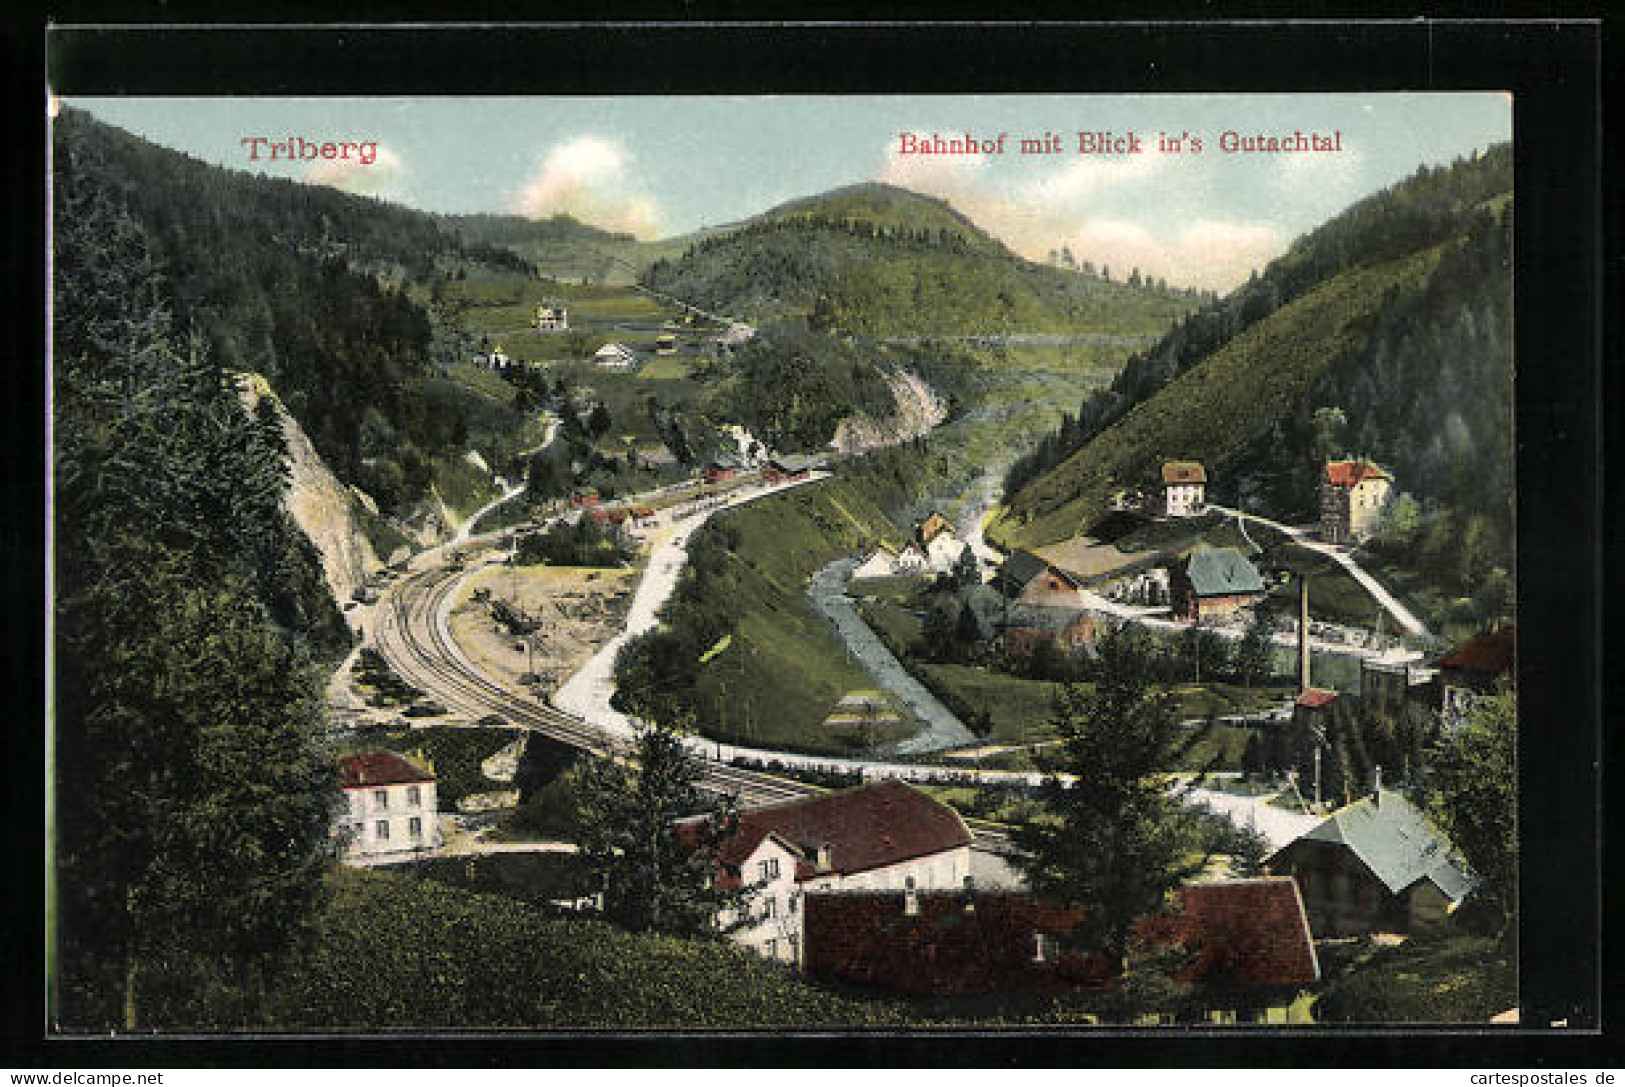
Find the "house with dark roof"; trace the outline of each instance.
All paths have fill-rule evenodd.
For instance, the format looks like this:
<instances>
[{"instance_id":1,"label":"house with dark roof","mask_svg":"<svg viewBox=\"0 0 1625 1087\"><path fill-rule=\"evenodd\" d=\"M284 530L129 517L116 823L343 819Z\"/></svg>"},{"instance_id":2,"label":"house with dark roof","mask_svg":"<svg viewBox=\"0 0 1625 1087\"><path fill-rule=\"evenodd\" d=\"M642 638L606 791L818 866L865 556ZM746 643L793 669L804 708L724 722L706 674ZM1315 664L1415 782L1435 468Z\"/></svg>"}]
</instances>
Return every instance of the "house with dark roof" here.
<instances>
[{"instance_id":1,"label":"house with dark roof","mask_svg":"<svg viewBox=\"0 0 1625 1087\"><path fill-rule=\"evenodd\" d=\"M733 938L767 957L800 963L803 944L803 896L811 891L934 889L960 888L970 873L970 832L956 811L903 782L890 780L741 812L735 830L717 846L718 885L753 889L748 922L733 930ZM707 823L680 823L679 835L703 833ZM739 919L730 915L719 919L723 927L732 927Z\"/></svg>"},{"instance_id":2,"label":"house with dark roof","mask_svg":"<svg viewBox=\"0 0 1625 1087\"><path fill-rule=\"evenodd\" d=\"M1163 494L1162 508L1165 515L1171 517L1195 517L1206 511L1205 499L1206 471L1201 463L1193 461L1168 461L1161 466L1161 479Z\"/></svg>"},{"instance_id":3,"label":"house with dark roof","mask_svg":"<svg viewBox=\"0 0 1625 1087\"><path fill-rule=\"evenodd\" d=\"M1378 932L1409 933L1427 928L1455 910L1475 888L1477 882L1446 837L1401 793L1378 786L1371 795L1337 810L1323 822L1272 855L1265 864L1272 873L1294 876L1300 886L1316 939Z\"/></svg>"},{"instance_id":4,"label":"house with dark roof","mask_svg":"<svg viewBox=\"0 0 1625 1087\"><path fill-rule=\"evenodd\" d=\"M1079 593L1079 582L1031 551L1020 550L1011 554L1001 565L991 583L997 592L1009 603L1049 607L1082 608L1083 601Z\"/></svg>"},{"instance_id":5,"label":"house with dark roof","mask_svg":"<svg viewBox=\"0 0 1625 1087\"><path fill-rule=\"evenodd\" d=\"M339 762L341 791L344 799L333 830L345 860L388 858L408 859L411 855L435 849L440 845L435 777L432 767L423 766L393 752L379 751L350 755Z\"/></svg>"},{"instance_id":6,"label":"house with dark roof","mask_svg":"<svg viewBox=\"0 0 1625 1087\"><path fill-rule=\"evenodd\" d=\"M808 894L805 901L805 970L826 980L920 997L1047 995L1106 988L1117 983L1117 965L1104 956L1068 946L1068 939L1087 918L1083 907L1047 904L1021 893L977 891L971 885L956 891L825 892ZM1134 933L1138 946L1182 946L1189 955L1175 975L1196 989L1181 1018L1212 1022L1262 1021L1279 1022L1307 1018L1303 993L1321 976L1301 896L1291 879L1266 878L1193 885L1175 892L1170 912L1141 920Z\"/></svg>"},{"instance_id":7,"label":"house with dark roof","mask_svg":"<svg viewBox=\"0 0 1625 1087\"><path fill-rule=\"evenodd\" d=\"M1233 615L1240 609L1254 604L1264 596L1266 590L1261 573L1238 549L1202 547L1191 552L1184 562L1170 569L1169 594L1174 615L1192 622Z\"/></svg>"},{"instance_id":8,"label":"house with dark roof","mask_svg":"<svg viewBox=\"0 0 1625 1087\"><path fill-rule=\"evenodd\" d=\"M1469 640L1435 661L1440 708L1444 726L1448 729L1458 726L1476 698L1495 693L1500 686L1513 682L1516 665L1516 627L1507 625Z\"/></svg>"},{"instance_id":9,"label":"house with dark roof","mask_svg":"<svg viewBox=\"0 0 1625 1087\"><path fill-rule=\"evenodd\" d=\"M1369 537L1379 524L1392 487L1392 477L1377 465L1365 460L1343 460L1326 462L1320 482L1320 537L1327 542L1337 544L1356 543Z\"/></svg>"}]
</instances>

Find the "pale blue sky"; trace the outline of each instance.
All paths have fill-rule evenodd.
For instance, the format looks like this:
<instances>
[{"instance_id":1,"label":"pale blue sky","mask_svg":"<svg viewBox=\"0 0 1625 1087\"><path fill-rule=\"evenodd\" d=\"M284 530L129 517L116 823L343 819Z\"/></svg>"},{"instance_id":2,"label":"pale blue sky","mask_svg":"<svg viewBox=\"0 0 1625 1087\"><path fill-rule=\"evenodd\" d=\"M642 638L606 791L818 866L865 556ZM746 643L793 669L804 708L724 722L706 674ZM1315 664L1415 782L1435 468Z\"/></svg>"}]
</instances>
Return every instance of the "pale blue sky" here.
<instances>
[{"instance_id":1,"label":"pale blue sky","mask_svg":"<svg viewBox=\"0 0 1625 1087\"><path fill-rule=\"evenodd\" d=\"M1497 93L1081 96L1038 95L300 99L74 98L68 103L150 140L220 165L339 185L436 212L567 212L599 225L659 238L748 217L779 202L855 182L880 178L943 197L1018 251L1037 259L1059 246L1125 274L1132 265L1176 283L1226 289L1285 249L1290 240L1361 197L1428 164L1441 164L1511 137L1511 97ZM371 167L249 161L244 136L378 142L382 151ZM1341 131L1343 152L1323 155L1225 155L1217 143L1227 129L1243 135ZM1007 138L1002 156L905 158L896 154L901 132ZM1074 153L1081 129L1137 133L1148 151L1138 156L1087 156ZM1154 153L1156 133L1193 133L1206 144L1202 155ZM1018 154L1016 140L1048 132L1062 136L1062 153L1042 156Z\"/></svg>"}]
</instances>

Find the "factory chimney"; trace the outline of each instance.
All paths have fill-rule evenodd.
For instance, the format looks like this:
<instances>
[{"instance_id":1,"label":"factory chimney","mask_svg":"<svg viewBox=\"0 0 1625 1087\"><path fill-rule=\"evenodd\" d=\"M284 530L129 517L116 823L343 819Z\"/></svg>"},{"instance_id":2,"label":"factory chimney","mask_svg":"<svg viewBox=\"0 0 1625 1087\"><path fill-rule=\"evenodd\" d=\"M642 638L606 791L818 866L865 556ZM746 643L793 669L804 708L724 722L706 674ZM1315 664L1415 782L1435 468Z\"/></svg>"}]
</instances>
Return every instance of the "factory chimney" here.
<instances>
[{"instance_id":1,"label":"factory chimney","mask_svg":"<svg viewBox=\"0 0 1625 1087\"><path fill-rule=\"evenodd\" d=\"M1308 595L1307 575L1300 575L1298 579L1299 596L1298 633L1299 666L1298 671L1300 695L1307 692L1311 686Z\"/></svg>"}]
</instances>

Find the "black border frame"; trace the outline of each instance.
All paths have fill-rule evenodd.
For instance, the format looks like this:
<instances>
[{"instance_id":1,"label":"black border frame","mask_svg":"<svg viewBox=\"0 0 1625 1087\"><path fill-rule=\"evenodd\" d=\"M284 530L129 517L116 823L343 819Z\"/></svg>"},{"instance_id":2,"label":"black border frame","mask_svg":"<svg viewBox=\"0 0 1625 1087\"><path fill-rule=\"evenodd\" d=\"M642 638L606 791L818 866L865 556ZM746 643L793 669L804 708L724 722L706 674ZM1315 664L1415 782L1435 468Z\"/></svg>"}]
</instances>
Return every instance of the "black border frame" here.
<instances>
[{"instance_id":1,"label":"black border frame","mask_svg":"<svg viewBox=\"0 0 1625 1087\"><path fill-rule=\"evenodd\" d=\"M534 94L835 93L1510 90L1515 96L1519 516L1520 688L1526 722L1520 747L1523 850L1521 980L1525 1024L1567 1019L1568 1033L1418 1029L1245 1033L886 1035L563 1035L121 1040L44 1039L41 1010L42 889L28 850L43 840L41 633L45 586L27 575L5 597L17 629L9 632L4 676L15 701L3 804L13 850L10 925L0 927L0 944L15 967L0 981L8 1022L0 1063L43 1066L748 1065L1184 1065L1193 1066L1618 1064L1600 1032L1603 978L1625 975L1601 962L1604 527L1602 453L1604 404L1619 402L1620 374L1603 371L1601 110L1603 25L1596 19L1454 22L1368 20L1339 22L586 23L457 27L82 25L7 34L6 84L44 155L44 76L64 94ZM4 481L16 515L0 540L12 571L43 571L44 375L27 361L43 357L43 179L36 173L6 216L14 246L9 298L19 309L6 334L24 395L8 398L12 439L33 449L5 459ZM1608 239L1618 242L1618 215L1610 216Z\"/></svg>"}]
</instances>

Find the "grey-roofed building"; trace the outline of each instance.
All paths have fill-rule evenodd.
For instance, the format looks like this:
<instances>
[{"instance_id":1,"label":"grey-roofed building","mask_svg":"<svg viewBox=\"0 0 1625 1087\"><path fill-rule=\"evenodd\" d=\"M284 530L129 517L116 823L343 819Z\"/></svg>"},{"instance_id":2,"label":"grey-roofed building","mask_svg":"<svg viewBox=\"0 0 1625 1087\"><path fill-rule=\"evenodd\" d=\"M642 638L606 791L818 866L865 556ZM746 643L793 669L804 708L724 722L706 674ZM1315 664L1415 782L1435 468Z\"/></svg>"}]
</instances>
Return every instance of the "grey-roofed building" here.
<instances>
[{"instance_id":1,"label":"grey-roofed building","mask_svg":"<svg viewBox=\"0 0 1625 1087\"><path fill-rule=\"evenodd\" d=\"M1407 933L1425 928L1451 913L1473 890L1477 882L1446 837L1402 794L1379 786L1372 794L1335 812L1323 822L1270 857L1266 863L1270 871L1295 877L1301 889L1316 938L1325 938L1376 932Z\"/></svg>"},{"instance_id":2,"label":"grey-roofed building","mask_svg":"<svg viewBox=\"0 0 1625 1087\"><path fill-rule=\"evenodd\" d=\"M1170 599L1175 615L1193 621L1230 614L1261 599L1265 592L1264 580L1255 566L1237 549L1204 547L1193 550L1184 563L1172 569L1170 575Z\"/></svg>"}]
</instances>

